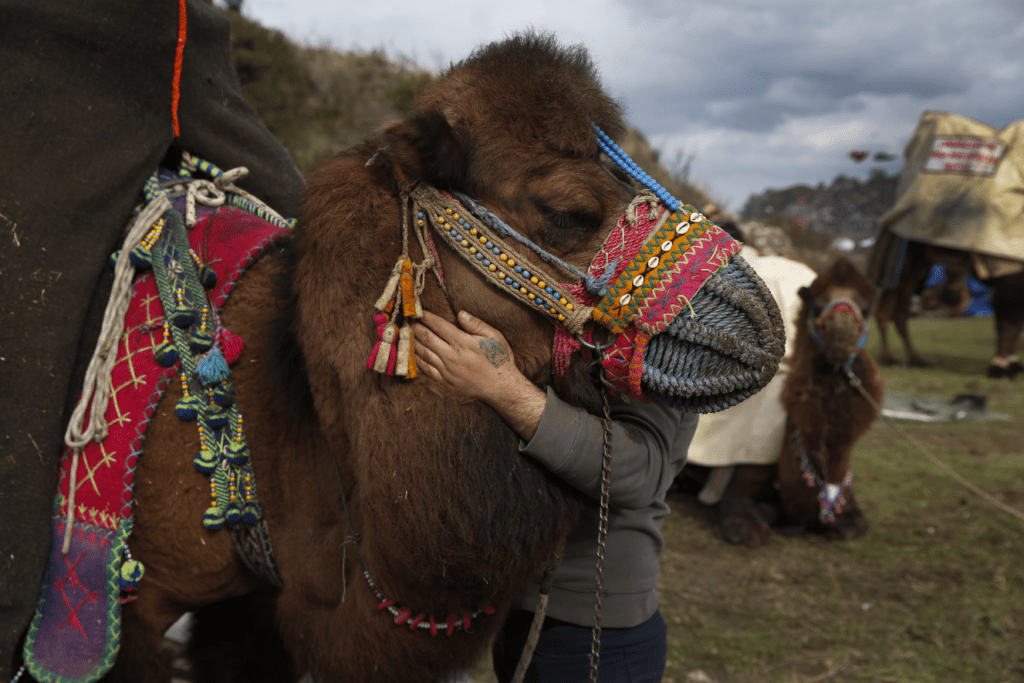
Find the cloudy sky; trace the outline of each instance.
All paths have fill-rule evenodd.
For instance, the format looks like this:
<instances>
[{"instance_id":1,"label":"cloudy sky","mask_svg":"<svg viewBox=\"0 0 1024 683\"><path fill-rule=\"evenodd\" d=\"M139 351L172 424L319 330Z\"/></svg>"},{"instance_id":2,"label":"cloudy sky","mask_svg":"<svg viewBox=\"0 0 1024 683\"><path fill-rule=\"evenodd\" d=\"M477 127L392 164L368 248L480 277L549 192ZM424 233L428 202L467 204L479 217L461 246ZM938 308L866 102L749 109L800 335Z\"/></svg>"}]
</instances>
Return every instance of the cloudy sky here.
<instances>
[{"instance_id":1,"label":"cloudy sky","mask_svg":"<svg viewBox=\"0 0 1024 683\"><path fill-rule=\"evenodd\" d=\"M467 55L473 47L526 27L554 31L562 41L586 44L599 68L606 89L625 105L628 119L662 152L665 160L692 158L690 174L719 200L737 212L750 194L800 183L816 184L842 173L864 177L874 167L896 172L901 162L855 164L847 154L854 149L900 154L923 110L936 109L964 114L999 128L1024 117L1024 0L716 0L710 3L663 0L495 0L480 3L467 0L244 0L243 13L303 44L328 45L340 50L383 48L390 56L403 56L436 71Z\"/></svg>"}]
</instances>

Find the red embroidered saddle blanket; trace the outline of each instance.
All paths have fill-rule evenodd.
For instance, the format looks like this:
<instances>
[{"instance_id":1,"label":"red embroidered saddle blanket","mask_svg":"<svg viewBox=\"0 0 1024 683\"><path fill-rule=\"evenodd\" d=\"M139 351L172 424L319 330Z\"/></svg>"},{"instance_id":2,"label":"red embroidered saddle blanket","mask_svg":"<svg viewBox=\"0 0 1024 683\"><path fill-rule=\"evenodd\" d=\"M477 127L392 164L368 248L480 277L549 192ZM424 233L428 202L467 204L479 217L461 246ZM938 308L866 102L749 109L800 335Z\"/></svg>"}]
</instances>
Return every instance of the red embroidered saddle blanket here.
<instances>
[{"instance_id":1,"label":"red embroidered saddle blanket","mask_svg":"<svg viewBox=\"0 0 1024 683\"><path fill-rule=\"evenodd\" d=\"M72 450L65 450L54 507L50 556L39 603L26 640L24 655L28 671L36 680L55 683L94 681L104 675L114 663L120 643L120 570L126 542L132 528L132 502L134 474L139 458L143 457L145 432L170 379L179 371L176 364L166 368L155 362L153 350L162 340L163 309L152 270L136 276L132 297L111 378L111 397L105 416L110 431L104 442L92 442L80 452L75 484L74 524L69 553L62 554L71 476ZM288 234L288 230L238 208L198 209L199 222L188 236L195 253L204 254L219 278L210 294L215 307L220 311L243 271L271 244ZM183 200L178 200L174 210L184 213Z\"/></svg>"}]
</instances>

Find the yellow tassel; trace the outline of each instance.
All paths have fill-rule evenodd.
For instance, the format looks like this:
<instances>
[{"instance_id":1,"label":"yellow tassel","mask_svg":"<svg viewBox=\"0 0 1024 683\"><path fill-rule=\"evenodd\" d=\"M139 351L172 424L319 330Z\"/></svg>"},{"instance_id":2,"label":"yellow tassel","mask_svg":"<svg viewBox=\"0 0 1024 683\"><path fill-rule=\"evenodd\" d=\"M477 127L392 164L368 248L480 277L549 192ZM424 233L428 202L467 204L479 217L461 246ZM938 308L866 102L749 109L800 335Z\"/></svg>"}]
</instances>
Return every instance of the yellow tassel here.
<instances>
[{"instance_id":1,"label":"yellow tassel","mask_svg":"<svg viewBox=\"0 0 1024 683\"><path fill-rule=\"evenodd\" d=\"M394 323L389 322L382 333L382 340L374 364L374 370L379 373L383 374L387 374L392 345L397 331Z\"/></svg>"},{"instance_id":2,"label":"yellow tassel","mask_svg":"<svg viewBox=\"0 0 1024 683\"><path fill-rule=\"evenodd\" d=\"M412 266L410 261L406 259L402 266L401 279L401 291L403 310L405 316L411 318L419 317L423 314L418 309L414 284L412 273Z\"/></svg>"},{"instance_id":3,"label":"yellow tassel","mask_svg":"<svg viewBox=\"0 0 1024 683\"><path fill-rule=\"evenodd\" d=\"M399 335L399 340L397 354L397 362L395 374L403 377L408 375L409 369L410 357L412 353L412 330L407 323L402 326Z\"/></svg>"},{"instance_id":4,"label":"yellow tassel","mask_svg":"<svg viewBox=\"0 0 1024 683\"><path fill-rule=\"evenodd\" d=\"M398 288L403 265L409 260L402 256L394 267L391 275L383 292L375 304L375 310L380 311L384 311L388 304L394 297Z\"/></svg>"}]
</instances>

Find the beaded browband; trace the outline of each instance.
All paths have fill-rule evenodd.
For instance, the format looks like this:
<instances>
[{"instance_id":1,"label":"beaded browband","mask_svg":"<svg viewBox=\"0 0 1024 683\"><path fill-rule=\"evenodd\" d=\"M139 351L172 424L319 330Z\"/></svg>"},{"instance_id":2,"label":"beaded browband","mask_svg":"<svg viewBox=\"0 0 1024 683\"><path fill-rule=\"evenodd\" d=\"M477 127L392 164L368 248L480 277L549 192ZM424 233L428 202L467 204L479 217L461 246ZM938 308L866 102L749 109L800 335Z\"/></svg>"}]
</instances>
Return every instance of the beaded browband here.
<instances>
[{"instance_id":1,"label":"beaded browband","mask_svg":"<svg viewBox=\"0 0 1024 683\"><path fill-rule=\"evenodd\" d=\"M423 229L427 221L433 224L438 235L485 277L511 295L526 304L537 308L562 325L572 334L582 333L585 324L591 320L593 308L579 305L573 294L544 270L516 251L485 222L475 215L456 199L429 186L421 185L409 193L416 204L416 227Z\"/></svg>"}]
</instances>

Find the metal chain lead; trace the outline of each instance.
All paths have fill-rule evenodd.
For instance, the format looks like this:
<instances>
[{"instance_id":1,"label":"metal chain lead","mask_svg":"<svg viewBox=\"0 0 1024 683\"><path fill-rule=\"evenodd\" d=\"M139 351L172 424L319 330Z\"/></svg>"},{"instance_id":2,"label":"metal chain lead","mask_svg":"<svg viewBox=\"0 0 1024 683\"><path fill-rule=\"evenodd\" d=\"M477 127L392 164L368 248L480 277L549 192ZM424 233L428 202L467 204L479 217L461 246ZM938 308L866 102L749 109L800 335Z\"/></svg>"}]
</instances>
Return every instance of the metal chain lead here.
<instances>
[{"instance_id":1,"label":"metal chain lead","mask_svg":"<svg viewBox=\"0 0 1024 683\"><path fill-rule=\"evenodd\" d=\"M595 610L590 659L590 683L597 683L600 658L600 645L603 571L608 530L610 499L611 439L611 419L607 388L602 389L603 408L603 447L598 542L596 569ZM604 347L586 344L595 350L602 384L606 383L602 361L603 352L610 344Z\"/></svg>"}]
</instances>

